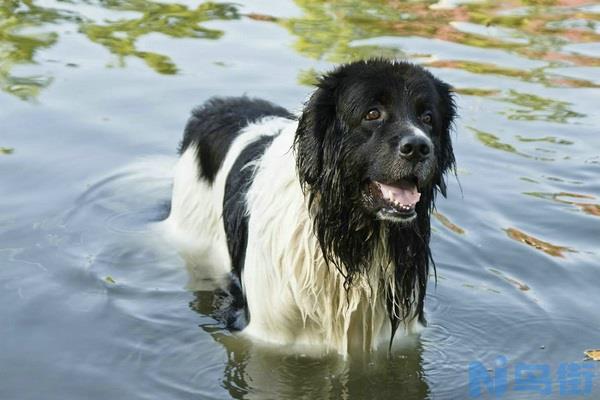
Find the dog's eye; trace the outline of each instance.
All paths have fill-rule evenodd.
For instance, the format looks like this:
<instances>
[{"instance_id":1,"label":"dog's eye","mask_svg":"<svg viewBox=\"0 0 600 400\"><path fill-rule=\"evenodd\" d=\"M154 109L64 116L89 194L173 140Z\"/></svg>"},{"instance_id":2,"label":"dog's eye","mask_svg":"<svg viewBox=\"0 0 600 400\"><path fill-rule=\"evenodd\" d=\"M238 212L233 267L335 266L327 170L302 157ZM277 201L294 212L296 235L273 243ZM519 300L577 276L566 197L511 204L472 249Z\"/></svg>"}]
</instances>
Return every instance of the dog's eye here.
<instances>
[{"instance_id":1,"label":"dog's eye","mask_svg":"<svg viewBox=\"0 0 600 400\"><path fill-rule=\"evenodd\" d=\"M432 123L432 113L429 111L425 111L420 117L421 121L425 124L427 125L431 125Z\"/></svg>"},{"instance_id":2,"label":"dog's eye","mask_svg":"<svg viewBox=\"0 0 600 400\"><path fill-rule=\"evenodd\" d=\"M381 116L381 112L377 109L372 109L368 111L364 118L365 120L370 121L376 120L380 118Z\"/></svg>"}]
</instances>

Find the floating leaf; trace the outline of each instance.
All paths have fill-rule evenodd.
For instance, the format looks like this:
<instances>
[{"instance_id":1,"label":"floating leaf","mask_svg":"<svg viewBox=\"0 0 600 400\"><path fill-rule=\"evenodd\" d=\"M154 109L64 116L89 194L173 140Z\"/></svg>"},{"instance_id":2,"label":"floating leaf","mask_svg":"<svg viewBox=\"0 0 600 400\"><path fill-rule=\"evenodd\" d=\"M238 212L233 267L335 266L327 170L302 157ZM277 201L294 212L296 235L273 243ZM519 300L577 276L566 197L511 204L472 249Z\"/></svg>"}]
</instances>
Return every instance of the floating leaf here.
<instances>
[{"instance_id":1,"label":"floating leaf","mask_svg":"<svg viewBox=\"0 0 600 400\"><path fill-rule=\"evenodd\" d=\"M0 147L0 154L9 155L7 154L11 154L15 151L14 150L13 148L4 147Z\"/></svg>"},{"instance_id":2,"label":"floating leaf","mask_svg":"<svg viewBox=\"0 0 600 400\"><path fill-rule=\"evenodd\" d=\"M112 284L116 284L116 281L110 276L106 276L105 279L106 282Z\"/></svg>"}]
</instances>

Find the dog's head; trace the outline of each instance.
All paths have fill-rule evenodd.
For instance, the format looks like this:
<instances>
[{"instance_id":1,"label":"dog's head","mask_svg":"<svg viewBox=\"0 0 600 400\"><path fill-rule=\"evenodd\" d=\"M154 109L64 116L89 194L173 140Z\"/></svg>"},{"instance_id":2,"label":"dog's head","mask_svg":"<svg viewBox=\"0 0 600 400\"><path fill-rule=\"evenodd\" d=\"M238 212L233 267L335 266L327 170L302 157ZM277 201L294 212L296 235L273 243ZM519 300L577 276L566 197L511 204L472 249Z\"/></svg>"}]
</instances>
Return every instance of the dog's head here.
<instances>
[{"instance_id":1,"label":"dog's head","mask_svg":"<svg viewBox=\"0 0 600 400\"><path fill-rule=\"evenodd\" d=\"M456 114L450 86L437 79L421 67L407 63L382 60L369 60L343 65L321 78L300 119L295 141L296 160L300 182L307 194L315 233L326 260L334 264L345 276L347 285L352 284L354 276L371 268L386 268L390 260L394 266L394 285L387 292L387 305L393 335L401 319L417 317L424 323L423 306L431 253L429 249L430 215L436 189L445 195L445 173L455 165L449 129ZM387 257L373 257L381 246L383 239Z\"/></svg>"},{"instance_id":2,"label":"dog's head","mask_svg":"<svg viewBox=\"0 0 600 400\"><path fill-rule=\"evenodd\" d=\"M300 119L296 140L297 162L301 182L322 202L321 206L348 208L355 219L361 217L394 223L410 224L419 213L429 213L435 187L445 195L445 173L455 164L449 131L455 114L454 102L449 85L439 80L421 67L408 63L383 60L369 60L343 65L320 78L316 90L308 102Z\"/></svg>"}]
</instances>

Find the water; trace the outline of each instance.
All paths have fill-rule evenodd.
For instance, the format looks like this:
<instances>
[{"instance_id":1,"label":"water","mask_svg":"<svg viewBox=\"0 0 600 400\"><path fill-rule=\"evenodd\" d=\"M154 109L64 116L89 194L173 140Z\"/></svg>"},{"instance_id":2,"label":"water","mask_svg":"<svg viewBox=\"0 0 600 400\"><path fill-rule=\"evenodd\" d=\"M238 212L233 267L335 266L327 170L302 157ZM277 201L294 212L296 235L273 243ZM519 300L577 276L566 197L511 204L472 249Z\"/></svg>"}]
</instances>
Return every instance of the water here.
<instances>
[{"instance_id":1,"label":"water","mask_svg":"<svg viewBox=\"0 0 600 400\"><path fill-rule=\"evenodd\" d=\"M183 0L162 3L143 0L13 0L0 3L0 399L321 399L468 399L468 366L476 360L493 369L497 355L506 355L511 368L519 362L548 364L553 372L552 398L560 398L560 383L555 374L562 362L581 362L585 349L600 348L600 266L598 262L600 238L600 115L600 6L590 1L567 0L487 2L445 1L430 9L431 2L341 0L326 2L304 0L226 4ZM426 66L456 87L460 116L455 133L458 179L450 179L449 197L438 202L432 245L438 273L437 285L431 280L426 305L430 327L393 355L379 354L344 361L335 356L316 358L263 347L226 332L211 316L212 292L193 280L179 256L155 236L150 221L162 218L169 195L169 169L190 108L215 94L261 96L297 111L310 92L315 75L337 63L367 56L403 57ZM510 389L505 398L530 399L540 395ZM593 399L600 394L599 376L593 382Z\"/></svg>"}]
</instances>

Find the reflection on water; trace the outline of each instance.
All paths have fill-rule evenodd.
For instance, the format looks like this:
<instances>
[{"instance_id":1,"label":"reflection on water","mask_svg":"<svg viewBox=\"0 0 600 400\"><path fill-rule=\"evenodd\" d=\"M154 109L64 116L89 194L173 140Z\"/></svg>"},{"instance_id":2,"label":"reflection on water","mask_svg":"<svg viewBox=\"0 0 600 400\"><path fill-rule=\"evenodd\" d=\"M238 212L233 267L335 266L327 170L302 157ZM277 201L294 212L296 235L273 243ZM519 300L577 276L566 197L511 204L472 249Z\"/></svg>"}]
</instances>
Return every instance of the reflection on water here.
<instances>
[{"instance_id":1,"label":"reflection on water","mask_svg":"<svg viewBox=\"0 0 600 400\"><path fill-rule=\"evenodd\" d=\"M579 362L584 350L599 348L598 239L600 235L600 115L600 7L591 0L434 1L360 0L203 1L199 0L10 0L0 5L0 319L0 366L15 366L1 371L0 398L71 398L234 399L463 399L468 397L468 362L478 361L490 366L498 355L506 355L511 362L548 363ZM229 332L219 323L213 282L202 281L173 250L160 240L151 223L168 213L171 163L189 109L213 94L262 96L296 111L312 89L316 76L336 63L368 56L397 57L421 64L454 85L460 117L454 138L460 180L450 179L447 198L438 199L433 217L432 250L438 276L428 287L426 306L429 327L397 351L342 360L338 357L295 354L265 346ZM506 398L530 400L532 394L512 392ZM555 381L551 400L561 398ZM600 377L592 394L600 393ZM150 156L144 163L132 160Z\"/></svg>"},{"instance_id":2,"label":"reflection on water","mask_svg":"<svg viewBox=\"0 0 600 400\"><path fill-rule=\"evenodd\" d=\"M530 287L524 283L519 281L518 280L504 275L501 271L491 268L490 267L490 271L495 274L501 277L505 280L513 285L518 289L525 292L530 290Z\"/></svg>"},{"instance_id":3,"label":"reflection on water","mask_svg":"<svg viewBox=\"0 0 600 400\"><path fill-rule=\"evenodd\" d=\"M456 234L463 235L466 233L464 229L452 222L451 222L449 218L440 212L438 211L433 211L433 216L445 227Z\"/></svg>"},{"instance_id":4,"label":"reflection on water","mask_svg":"<svg viewBox=\"0 0 600 400\"><path fill-rule=\"evenodd\" d=\"M528 245L549 255L556 257L564 257L564 252L576 252L573 249L566 247L553 244L534 237L523 232L515 228L509 228L505 230L507 234L510 238Z\"/></svg>"},{"instance_id":5,"label":"reflection on water","mask_svg":"<svg viewBox=\"0 0 600 400\"><path fill-rule=\"evenodd\" d=\"M529 192L524 194L535 197L554 201L559 203L573 205L577 207L582 211L590 215L600 217L600 204L596 203L592 203L588 200L595 200L595 196L572 193L565 192L555 193Z\"/></svg>"},{"instance_id":6,"label":"reflection on water","mask_svg":"<svg viewBox=\"0 0 600 400\"><path fill-rule=\"evenodd\" d=\"M3 1L0 5L0 90L14 95L24 100L32 99L38 95L39 91L47 86L51 81L51 77L36 75L25 75L15 74L11 71L18 65L25 63L35 63L34 56L39 49L49 47L55 44L58 39L57 34L53 32L33 33L20 33L24 30L39 27L44 24L62 21L70 16L63 14L56 10L37 6L31 1Z\"/></svg>"},{"instance_id":7,"label":"reflection on water","mask_svg":"<svg viewBox=\"0 0 600 400\"><path fill-rule=\"evenodd\" d=\"M545 162L551 162L555 161L564 153L558 145L572 145L576 143L572 141L551 136L539 137L535 135L530 136L526 136L519 134L513 135L512 138L507 138L505 134L503 138L498 135L469 126L466 127L473 132L477 141L489 148L509 153L533 160ZM534 115L528 115L523 120L533 121L539 119ZM512 118L510 109L501 113L507 115L509 119L520 119L518 118ZM532 182L537 182L529 178L524 179ZM562 121L552 121L554 122L565 123ZM513 143L507 143L510 139Z\"/></svg>"},{"instance_id":8,"label":"reflection on water","mask_svg":"<svg viewBox=\"0 0 600 400\"><path fill-rule=\"evenodd\" d=\"M240 19L242 15L255 21L277 24L285 28L297 38L294 47L298 52L311 58L342 62L373 56L408 58L432 67L458 69L478 74L493 74L556 87L597 87L599 83L558 74L550 70L563 66L600 66L600 58L568 50L567 45L592 43L600 40L600 14L587 7L585 1L545 1L541 3L515 0L500 3L491 1L470 2L449 7L434 7L427 1L418 2L346 0L337 0L324 3L318 0L296 0L296 4L302 11L301 17L285 18L252 12L241 14L236 3L203 2L195 7L183 4L141 0L84 1L86 5L115 12L109 19L94 18L71 7L67 12L59 2L53 7L41 7L31 0L17 0L3 3L0 9L0 59L0 88L23 99L31 99L51 82L52 76L23 76L11 74L11 70L18 64L35 62L35 51L55 45L60 35L52 25L74 22L88 39L105 47L119 59L117 65L124 66L126 56L140 57L151 68L160 74L176 74L179 68L168 55L137 48L139 38L156 33L174 38L219 39L224 31L202 27L206 21ZM379 37L419 37L435 39L477 48L502 50L528 59L546 61L528 69L505 66L482 59L461 59L460 54L442 59L433 56L426 48L410 49L363 41ZM563 119L580 115L565 108L566 104L537 96L509 91L503 100L538 110L554 108L549 118ZM532 118L527 109L511 112L511 118ZM311 71L303 71L299 78L302 83L310 83ZM462 88L478 96L474 88ZM35 33L27 33L29 28L37 28Z\"/></svg>"},{"instance_id":9,"label":"reflection on water","mask_svg":"<svg viewBox=\"0 0 600 400\"><path fill-rule=\"evenodd\" d=\"M572 118L582 118L584 115L569 109L570 104L566 102L549 99L544 98L536 95L524 93L520 93L514 90L509 90L507 98L502 100L521 107L518 109L509 108L506 112L508 119L533 121L536 120L563 123L570 122Z\"/></svg>"},{"instance_id":10,"label":"reflection on water","mask_svg":"<svg viewBox=\"0 0 600 400\"><path fill-rule=\"evenodd\" d=\"M517 135L516 137L519 141L527 143L530 142L545 142L555 144L567 145L571 145L575 143L574 142L567 140L563 139L559 139L555 137L550 136L538 138L529 138Z\"/></svg>"},{"instance_id":11,"label":"reflection on water","mask_svg":"<svg viewBox=\"0 0 600 400\"><path fill-rule=\"evenodd\" d=\"M227 3L203 3L194 8L175 3L164 3L147 0L119 0L101 1L87 0L81 2L87 5L117 12L117 19L97 20L77 11L66 11L61 3L57 3L56 8L38 6L34 0L15 0L2 2L0 6L0 90L17 96L24 100L29 100L36 97L40 90L48 86L52 80L52 76L36 75L23 76L12 73L13 69L20 64L36 62L35 55L39 50L53 46L59 41L59 32L52 26L69 22L77 24L79 29L91 41L106 47L110 52L118 57L118 66L125 66L125 57L132 56L141 58L152 69L161 74L173 74L177 72L177 67L168 56L151 51L138 50L136 43L141 36L156 33L175 38L217 39L223 35L222 31L201 27L202 23L212 20L227 20L240 18L235 5ZM67 0L65 3L78 4ZM137 16L131 17L132 11ZM119 11L124 13L120 18Z\"/></svg>"},{"instance_id":12,"label":"reflection on water","mask_svg":"<svg viewBox=\"0 0 600 400\"><path fill-rule=\"evenodd\" d=\"M533 59L550 59L555 62L561 45L569 43L582 43L598 41L600 35L594 29L600 18L597 14L576 7L588 2L569 2L549 1L544 3L545 7L539 7L529 1L516 1L502 2L484 1L458 5L449 9L432 8L430 2L418 2L341 0L329 2L324 6L322 2L314 0L299 0L295 2L301 7L304 15L300 18L284 19L262 18L266 20L275 20L285 26L299 38L295 46L299 51L316 58L327 58L337 62L363 57L384 49L349 46L354 40L386 35L403 36L416 36L440 39L476 47L506 49ZM561 60L573 62L583 65L600 65L600 60L594 57L572 57L565 53ZM572 18L585 21L585 25L556 24ZM496 68L488 63L490 68Z\"/></svg>"},{"instance_id":13,"label":"reflection on water","mask_svg":"<svg viewBox=\"0 0 600 400\"><path fill-rule=\"evenodd\" d=\"M480 74L494 74L557 87L597 87L596 82L557 75L545 70L561 65L600 66L600 58L573 54L560 48L566 44L595 42L600 39L596 26L600 18L598 14L578 7L587 2L568 2L548 1L541 8L529 1L496 2L484 1L458 5L449 9L431 7L428 2L371 1L349 0L333 1L324 6L321 1L301 0L297 2L304 14L300 18L284 19L262 17L263 20L276 22L287 28L298 38L294 48L309 57L337 62L343 62L373 56L408 58L422 61L426 66L459 69ZM458 55L442 60L437 59L424 47L410 51L397 46L388 46L364 40L383 36L433 38L463 45L488 49L502 49L532 60L545 60L549 63L530 69L512 68L481 60L460 59ZM572 18L585 21L585 25L556 24Z\"/></svg>"},{"instance_id":14,"label":"reflection on water","mask_svg":"<svg viewBox=\"0 0 600 400\"><path fill-rule=\"evenodd\" d=\"M295 400L299 398L306 399L315 399L372 398L374 388L377 388L377 398L426 398L429 391L422 368L421 347L418 343L407 343L405 347L390 355L385 351L345 360L334 354L317 356L306 354L288 353L284 350L270 347L229 333L218 323L210 322L199 326L225 348L227 359L222 379L222 384L232 397L238 399L262 399L271 398ZM191 308L202 315L212 315L219 306L213 292L200 291L195 293L195 300L190 303Z\"/></svg>"},{"instance_id":15,"label":"reflection on water","mask_svg":"<svg viewBox=\"0 0 600 400\"><path fill-rule=\"evenodd\" d=\"M102 6L115 11L125 11L142 13L139 18L125 18L114 21L104 21L100 23L86 22L81 25L81 30L91 41L103 45L119 58L119 65L123 67L125 56L134 56L143 59L149 67L159 73L166 74L173 74L177 73L177 67L168 56L150 51L142 51L136 48L136 41L142 36L152 33L157 33L176 38L217 39L223 35L222 31L201 27L202 23L211 20L226 20L239 18L237 8L231 4L203 3L193 9L181 4L163 3L146 0L114 0L101 4Z\"/></svg>"},{"instance_id":16,"label":"reflection on water","mask_svg":"<svg viewBox=\"0 0 600 400\"><path fill-rule=\"evenodd\" d=\"M537 69L529 71L502 67L494 64L469 61L461 61L445 60L443 61L432 61L425 64L431 67L459 69L479 74L485 74L498 75L511 78L518 78L525 82L538 83L542 83L547 86L566 87L599 87L594 83L589 81L562 77L558 77L550 75L546 75L541 69Z\"/></svg>"},{"instance_id":17,"label":"reflection on water","mask_svg":"<svg viewBox=\"0 0 600 400\"><path fill-rule=\"evenodd\" d=\"M486 132L480 130L475 128L469 127L475 134L477 139L484 145L497 150L505 151L511 153L518 154L527 157L527 155L520 153L511 145L500 141L500 138L490 133Z\"/></svg>"}]
</instances>

